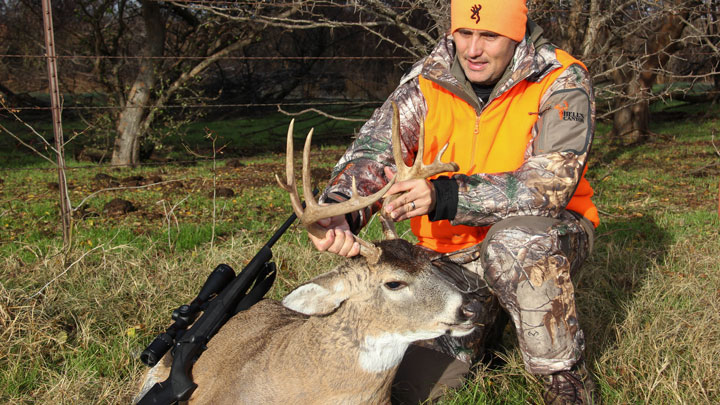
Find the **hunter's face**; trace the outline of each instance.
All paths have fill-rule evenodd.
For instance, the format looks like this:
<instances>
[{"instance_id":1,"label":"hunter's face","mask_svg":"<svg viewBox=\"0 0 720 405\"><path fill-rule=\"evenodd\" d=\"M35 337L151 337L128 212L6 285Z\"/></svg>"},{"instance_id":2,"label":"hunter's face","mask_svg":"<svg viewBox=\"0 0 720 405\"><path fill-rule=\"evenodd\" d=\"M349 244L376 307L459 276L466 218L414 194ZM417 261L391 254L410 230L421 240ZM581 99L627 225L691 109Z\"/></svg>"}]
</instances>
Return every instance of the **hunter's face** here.
<instances>
[{"instance_id":1,"label":"hunter's face","mask_svg":"<svg viewBox=\"0 0 720 405\"><path fill-rule=\"evenodd\" d=\"M513 56L517 42L507 37L488 31L461 28L452 33L456 49L458 59L467 78L473 83L483 85L493 85L499 81L505 71Z\"/></svg>"}]
</instances>

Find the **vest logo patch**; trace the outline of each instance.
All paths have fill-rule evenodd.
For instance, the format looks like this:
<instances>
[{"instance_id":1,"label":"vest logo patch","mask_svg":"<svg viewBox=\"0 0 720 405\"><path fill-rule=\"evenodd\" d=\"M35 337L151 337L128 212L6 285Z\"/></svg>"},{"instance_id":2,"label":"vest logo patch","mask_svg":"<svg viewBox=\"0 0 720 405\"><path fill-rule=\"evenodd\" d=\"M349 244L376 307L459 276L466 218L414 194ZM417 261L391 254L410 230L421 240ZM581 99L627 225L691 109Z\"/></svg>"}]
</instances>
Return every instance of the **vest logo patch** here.
<instances>
[{"instance_id":1,"label":"vest logo patch","mask_svg":"<svg viewBox=\"0 0 720 405\"><path fill-rule=\"evenodd\" d=\"M564 102L555 106L554 105L554 109L558 110L559 118L564 121L575 121L583 123L585 119L585 115L581 113L576 112L568 111L569 106L567 101L562 101Z\"/></svg>"},{"instance_id":2,"label":"vest logo patch","mask_svg":"<svg viewBox=\"0 0 720 405\"><path fill-rule=\"evenodd\" d=\"M482 8L483 7L479 4L475 4L477 5L472 6L470 11L472 13L470 18L475 20L476 24L479 23L480 19L480 17L479 13Z\"/></svg>"}]
</instances>

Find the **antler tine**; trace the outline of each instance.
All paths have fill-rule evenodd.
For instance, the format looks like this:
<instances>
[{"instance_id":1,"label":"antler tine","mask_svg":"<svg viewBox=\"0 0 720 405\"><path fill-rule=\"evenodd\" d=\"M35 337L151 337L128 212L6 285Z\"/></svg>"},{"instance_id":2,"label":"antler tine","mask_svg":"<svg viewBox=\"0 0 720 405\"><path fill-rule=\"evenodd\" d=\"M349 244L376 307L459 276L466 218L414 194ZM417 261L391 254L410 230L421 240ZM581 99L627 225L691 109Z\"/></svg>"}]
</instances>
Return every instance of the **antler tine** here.
<instances>
[{"instance_id":1,"label":"antler tine","mask_svg":"<svg viewBox=\"0 0 720 405\"><path fill-rule=\"evenodd\" d=\"M292 119L288 128L286 146L286 181L282 182L277 174L275 176L276 180L282 189L288 192L294 212L300 218L303 214L303 210L302 203L297 192L295 181L293 161L294 151L293 139L294 125L294 119Z\"/></svg>"},{"instance_id":2,"label":"antler tine","mask_svg":"<svg viewBox=\"0 0 720 405\"><path fill-rule=\"evenodd\" d=\"M312 210L316 210L319 206L314 198L312 191L310 170L309 167L310 150L313 132L315 128L311 128L306 138L303 150L302 161L302 170L303 192L306 203L306 207L308 207Z\"/></svg>"},{"instance_id":3,"label":"antler tine","mask_svg":"<svg viewBox=\"0 0 720 405\"><path fill-rule=\"evenodd\" d=\"M441 159L449 144L445 144L436 157L432 164L426 166L423 162L425 137L423 123L420 124L420 133L418 139L418 150L413 165L409 167L406 165L402 156L399 119L399 109L396 103L392 102L393 110L391 134L393 153L397 170L393 180L401 181L415 179L425 179L431 176L445 172L453 172L459 169L458 165L454 162L446 163L442 162ZM393 221L382 211L381 220L385 237L389 239L398 238ZM389 203L401 194L394 194L386 197L384 203Z\"/></svg>"},{"instance_id":4,"label":"antler tine","mask_svg":"<svg viewBox=\"0 0 720 405\"><path fill-rule=\"evenodd\" d=\"M407 171L407 166L404 164L404 160L402 154L402 150L400 146L399 111L398 107L395 101L392 101L393 113L391 123L391 137L393 157L396 165L397 169L396 175L403 171L403 172Z\"/></svg>"},{"instance_id":5,"label":"antler tine","mask_svg":"<svg viewBox=\"0 0 720 405\"><path fill-rule=\"evenodd\" d=\"M448 147L447 143L443 146L430 165L425 165L423 162L425 137L425 132L423 123L420 124L420 133L418 139L418 150L413 165L409 167L403 162L400 144L399 117L399 109L393 101L393 127L392 132L393 154L395 158L397 169L396 177L399 177L398 181L414 179L422 179L445 172L453 172L458 170L459 166L454 162L445 163L441 161L442 156Z\"/></svg>"},{"instance_id":6,"label":"antler tine","mask_svg":"<svg viewBox=\"0 0 720 405\"><path fill-rule=\"evenodd\" d=\"M288 130L286 152L286 181L282 182L279 177L275 176L279 185L289 193L293 210L311 235L321 239L325 237L325 231L315 224L319 220L359 210L371 205L382 198L389 188L394 184L394 180L389 182L386 186L379 191L369 196L359 198L355 179L353 177L351 199L341 203L324 206L319 205L312 193L309 159L313 130L311 129L307 135L303 151L302 177L303 181L303 191L306 207L303 208L295 183L293 160L294 150L292 137L294 126L294 120L292 120ZM379 248L355 236L360 246L360 254L364 256L372 263L377 262L381 253Z\"/></svg>"},{"instance_id":7,"label":"antler tine","mask_svg":"<svg viewBox=\"0 0 720 405\"><path fill-rule=\"evenodd\" d=\"M393 113L391 121L391 139L393 156L397 170L396 174L392 180L403 179L405 175L400 175L401 172L405 173L408 169L404 162L400 145L399 114L399 110L395 101L392 101ZM384 237L387 239L399 239L393 219L386 213L384 209L381 209L380 214L380 220ZM386 197L383 202L383 206L398 197L398 194L394 194Z\"/></svg>"},{"instance_id":8,"label":"antler tine","mask_svg":"<svg viewBox=\"0 0 720 405\"><path fill-rule=\"evenodd\" d=\"M320 206L314 199L312 193L310 183L311 182L310 175L309 160L311 139L312 131L306 139L305 147L303 153L303 185L306 202L306 208L302 218L303 224L309 224L314 223L321 219L342 215L362 209L371 205L381 199L387 191L395 182L390 180L387 185L377 192L369 196L360 197L358 192L355 178L352 179L352 197L348 200L341 203L324 206Z\"/></svg>"},{"instance_id":9,"label":"antler tine","mask_svg":"<svg viewBox=\"0 0 720 405\"><path fill-rule=\"evenodd\" d=\"M421 122L420 129L420 134L418 148L418 154L411 170L410 171L412 178L425 178L445 172L454 172L459 170L459 166L454 162L450 162L446 163L441 161L441 159L450 144L446 143L440 150L433 161L430 165L424 165L422 157L424 156L424 126Z\"/></svg>"}]
</instances>

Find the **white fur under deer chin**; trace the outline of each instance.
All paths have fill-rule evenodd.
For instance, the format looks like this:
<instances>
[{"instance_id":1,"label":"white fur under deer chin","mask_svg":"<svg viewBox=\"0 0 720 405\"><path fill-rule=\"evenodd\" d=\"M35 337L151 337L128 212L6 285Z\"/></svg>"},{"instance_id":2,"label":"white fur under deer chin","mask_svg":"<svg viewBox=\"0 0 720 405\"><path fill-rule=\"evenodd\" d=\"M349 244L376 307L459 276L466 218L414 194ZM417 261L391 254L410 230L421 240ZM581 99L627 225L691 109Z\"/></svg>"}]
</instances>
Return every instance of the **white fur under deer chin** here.
<instances>
[{"instance_id":1,"label":"white fur under deer chin","mask_svg":"<svg viewBox=\"0 0 720 405\"><path fill-rule=\"evenodd\" d=\"M435 333L422 332L418 333L401 334L395 333L385 333L378 336L366 336L360 348L360 352L358 361L361 368L370 373L375 373L385 371L398 365L402 359L409 344L415 341L432 338L439 335Z\"/></svg>"}]
</instances>

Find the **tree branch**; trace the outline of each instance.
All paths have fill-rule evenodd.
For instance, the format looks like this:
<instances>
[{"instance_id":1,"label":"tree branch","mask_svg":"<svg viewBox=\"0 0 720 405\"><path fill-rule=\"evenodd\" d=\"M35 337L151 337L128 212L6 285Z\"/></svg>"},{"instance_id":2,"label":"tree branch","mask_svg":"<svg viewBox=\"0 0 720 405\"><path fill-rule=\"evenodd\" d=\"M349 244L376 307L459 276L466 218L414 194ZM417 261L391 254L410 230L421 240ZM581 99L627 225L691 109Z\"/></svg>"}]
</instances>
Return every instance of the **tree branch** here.
<instances>
[{"instance_id":1,"label":"tree branch","mask_svg":"<svg viewBox=\"0 0 720 405\"><path fill-rule=\"evenodd\" d=\"M290 116L298 116L309 112L313 112L331 119L343 121L356 122L364 122L368 119L356 119L340 117L329 114L317 109L313 108L306 109L295 113L285 112L278 103L277 107L279 112L285 115Z\"/></svg>"}]
</instances>

